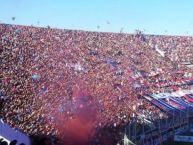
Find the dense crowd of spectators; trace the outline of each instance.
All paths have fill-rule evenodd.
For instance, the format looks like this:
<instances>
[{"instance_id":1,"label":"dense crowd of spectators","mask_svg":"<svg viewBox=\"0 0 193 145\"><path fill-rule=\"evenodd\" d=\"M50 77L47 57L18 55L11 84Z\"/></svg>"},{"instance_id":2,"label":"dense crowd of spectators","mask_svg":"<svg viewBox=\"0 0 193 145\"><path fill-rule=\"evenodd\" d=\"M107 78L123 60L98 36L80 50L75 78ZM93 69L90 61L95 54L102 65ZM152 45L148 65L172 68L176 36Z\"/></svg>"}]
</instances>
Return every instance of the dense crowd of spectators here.
<instances>
[{"instance_id":1,"label":"dense crowd of spectators","mask_svg":"<svg viewBox=\"0 0 193 145\"><path fill-rule=\"evenodd\" d=\"M138 33L134 35L124 34L88 32L80 31L62 30L47 28L40 28L0 24L0 107L1 105L0 115L8 124L30 135L43 135L58 136L59 133L54 124L55 121L54 114L56 110L64 115L66 120L73 118L73 109L76 86L80 87L84 86L88 92L97 107L97 118L94 124L96 128L111 125L115 126L128 123L133 113L138 113L149 114L149 111L156 119L156 114L162 113L159 109L154 107L149 103L141 100L143 95L174 90L175 87L179 87L175 82L186 79L184 73L193 73L192 69L186 67L182 62L186 62L193 63L193 37L165 36L154 36ZM164 52L164 56L159 54L158 49ZM185 84L183 87L188 88Z\"/></svg>"}]
</instances>

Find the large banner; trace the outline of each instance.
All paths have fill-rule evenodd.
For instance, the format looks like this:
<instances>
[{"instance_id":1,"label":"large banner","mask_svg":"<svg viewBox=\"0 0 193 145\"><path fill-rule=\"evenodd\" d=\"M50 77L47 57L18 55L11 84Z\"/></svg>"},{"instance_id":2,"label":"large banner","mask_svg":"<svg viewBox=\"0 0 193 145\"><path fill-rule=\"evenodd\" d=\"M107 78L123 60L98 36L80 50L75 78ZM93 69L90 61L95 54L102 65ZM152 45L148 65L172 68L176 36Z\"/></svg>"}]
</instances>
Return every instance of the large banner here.
<instances>
[{"instance_id":1,"label":"large banner","mask_svg":"<svg viewBox=\"0 0 193 145\"><path fill-rule=\"evenodd\" d=\"M30 145L31 143L29 137L23 133L18 130L16 130L12 129L9 125L5 123L0 119L0 138L3 138L3 140L9 143L14 140L17 140L17 145L22 144L20 143L24 143L26 145Z\"/></svg>"},{"instance_id":2,"label":"large banner","mask_svg":"<svg viewBox=\"0 0 193 145\"><path fill-rule=\"evenodd\" d=\"M174 141L183 142L193 142L193 136L187 136L175 135L174 137Z\"/></svg>"}]
</instances>

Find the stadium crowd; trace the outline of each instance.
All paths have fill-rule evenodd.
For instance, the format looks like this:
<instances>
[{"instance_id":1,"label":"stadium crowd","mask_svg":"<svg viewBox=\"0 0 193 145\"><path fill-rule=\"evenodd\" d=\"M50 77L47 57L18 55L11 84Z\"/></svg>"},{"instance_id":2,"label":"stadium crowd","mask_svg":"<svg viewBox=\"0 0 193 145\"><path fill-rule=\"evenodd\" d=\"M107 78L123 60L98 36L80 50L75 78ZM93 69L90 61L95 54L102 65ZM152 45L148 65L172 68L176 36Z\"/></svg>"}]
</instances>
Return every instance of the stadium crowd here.
<instances>
[{"instance_id":1,"label":"stadium crowd","mask_svg":"<svg viewBox=\"0 0 193 145\"><path fill-rule=\"evenodd\" d=\"M56 129L55 125L57 121L54 115L59 113L64 115L66 120L73 119L73 110L78 108L75 104L76 88L78 87L88 91L82 95L89 95L96 106L97 110L94 126L100 128L111 125L116 128L117 125L123 125L128 123L133 113L144 113L148 115L151 111L152 117L157 118L157 114L162 113L158 108L154 107L150 103L142 101L139 103L143 95L174 90L180 86L175 83L187 79L184 74L187 72L191 74L193 70L185 66L182 62L186 62L193 63L193 37L165 36L160 36L146 35L139 33L132 35L120 33L104 33L64 30L45 28L40 28L2 24L0 24L0 104L1 108L0 113L0 117L11 126L20 130L30 135L38 135L59 136L60 132ZM52 144L52 140L46 144ZM180 87L188 88L184 85Z\"/></svg>"}]
</instances>

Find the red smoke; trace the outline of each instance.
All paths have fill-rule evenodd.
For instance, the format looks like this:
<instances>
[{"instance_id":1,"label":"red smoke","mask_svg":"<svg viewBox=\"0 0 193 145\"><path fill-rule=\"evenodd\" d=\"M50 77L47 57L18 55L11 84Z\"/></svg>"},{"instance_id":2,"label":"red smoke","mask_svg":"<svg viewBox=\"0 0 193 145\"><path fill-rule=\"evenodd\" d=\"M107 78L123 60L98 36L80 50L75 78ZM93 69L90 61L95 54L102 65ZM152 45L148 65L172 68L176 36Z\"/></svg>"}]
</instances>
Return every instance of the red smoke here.
<instances>
[{"instance_id":1,"label":"red smoke","mask_svg":"<svg viewBox=\"0 0 193 145\"><path fill-rule=\"evenodd\" d=\"M73 113L73 115L72 119L67 119L67 121L65 121L65 115L58 114L57 119L59 116L60 122L61 123L57 123L56 126L64 143L64 145L84 145L88 144L90 140L91 140L94 133L94 122L96 118L96 109L91 97L89 94L88 89L84 88L84 87L83 83L79 83L78 85L74 86L73 93L73 102L72 107L75 108L72 113Z\"/></svg>"}]
</instances>

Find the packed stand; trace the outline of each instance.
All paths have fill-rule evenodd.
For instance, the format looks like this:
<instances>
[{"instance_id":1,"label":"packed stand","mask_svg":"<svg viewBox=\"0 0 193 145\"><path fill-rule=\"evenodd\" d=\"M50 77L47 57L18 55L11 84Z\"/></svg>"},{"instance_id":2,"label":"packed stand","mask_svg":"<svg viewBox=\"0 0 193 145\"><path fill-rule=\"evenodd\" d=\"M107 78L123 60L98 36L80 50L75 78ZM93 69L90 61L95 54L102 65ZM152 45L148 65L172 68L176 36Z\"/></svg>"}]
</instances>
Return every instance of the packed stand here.
<instances>
[{"instance_id":1,"label":"packed stand","mask_svg":"<svg viewBox=\"0 0 193 145\"><path fill-rule=\"evenodd\" d=\"M175 66L182 61L188 61L192 62L192 37L182 37L172 36L174 37L151 36L140 34L131 35L127 34L105 33L66 30L46 28L40 28L2 24L0 24L0 88L1 98L0 102L2 106L0 114L4 121L11 125L13 128L17 128L30 135L47 135L54 138L60 135L55 125L56 119L54 114L62 113L67 121L73 118L73 111L75 109L75 99L77 87L87 91L86 93L95 105L97 109L96 114L96 119L94 122L95 128L102 128L111 125L115 126L120 125L124 125L131 121L131 117L133 113L141 113L147 115L152 112L156 120L156 113L161 111L157 108L153 107L144 100L141 105L136 105L141 99L143 95L147 94L163 92L167 90L172 90L176 81L185 79L184 75L184 71L192 73L192 70L184 66L180 67ZM157 47L165 52L169 56L161 56L156 50ZM148 108L150 112L142 111ZM179 56L180 61L174 56ZM163 117L167 115L161 113ZM179 74L177 78L175 76Z\"/></svg>"}]
</instances>

